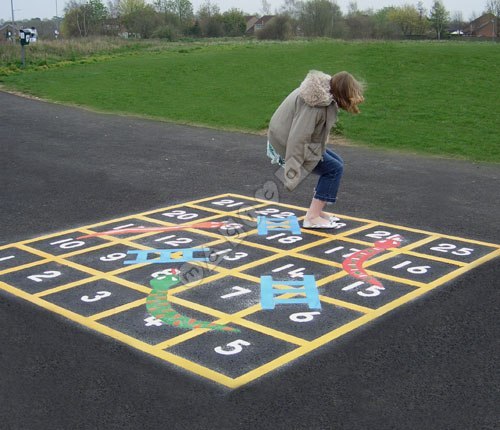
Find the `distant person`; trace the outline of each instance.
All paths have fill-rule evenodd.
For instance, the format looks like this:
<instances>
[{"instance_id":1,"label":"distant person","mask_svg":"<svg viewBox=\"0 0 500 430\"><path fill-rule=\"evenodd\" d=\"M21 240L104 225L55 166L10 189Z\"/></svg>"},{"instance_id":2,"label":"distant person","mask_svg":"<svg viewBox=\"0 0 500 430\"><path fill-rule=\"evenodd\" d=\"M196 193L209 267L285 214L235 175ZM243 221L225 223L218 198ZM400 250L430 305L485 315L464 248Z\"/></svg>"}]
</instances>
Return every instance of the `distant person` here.
<instances>
[{"instance_id":1,"label":"distant person","mask_svg":"<svg viewBox=\"0 0 500 430\"><path fill-rule=\"evenodd\" d=\"M54 31L54 35L55 39L58 39L59 35L59 32L56 28Z\"/></svg>"},{"instance_id":2,"label":"distant person","mask_svg":"<svg viewBox=\"0 0 500 430\"><path fill-rule=\"evenodd\" d=\"M5 34L6 36L6 40L8 40L12 41L12 31L9 29L7 29Z\"/></svg>"},{"instance_id":3,"label":"distant person","mask_svg":"<svg viewBox=\"0 0 500 430\"><path fill-rule=\"evenodd\" d=\"M354 114L360 113L358 105L364 101L363 93L365 87L347 72L341 72L332 76L318 71L311 71L298 88L291 92L280 105L271 118L268 133L268 155L274 163L284 166L284 181L286 188L292 191L311 172L320 176L309 208L303 222L303 228L334 228L339 218L322 211L326 205L335 202L343 172L343 160L331 150L326 147L331 129L335 125L339 108Z\"/></svg>"}]
</instances>

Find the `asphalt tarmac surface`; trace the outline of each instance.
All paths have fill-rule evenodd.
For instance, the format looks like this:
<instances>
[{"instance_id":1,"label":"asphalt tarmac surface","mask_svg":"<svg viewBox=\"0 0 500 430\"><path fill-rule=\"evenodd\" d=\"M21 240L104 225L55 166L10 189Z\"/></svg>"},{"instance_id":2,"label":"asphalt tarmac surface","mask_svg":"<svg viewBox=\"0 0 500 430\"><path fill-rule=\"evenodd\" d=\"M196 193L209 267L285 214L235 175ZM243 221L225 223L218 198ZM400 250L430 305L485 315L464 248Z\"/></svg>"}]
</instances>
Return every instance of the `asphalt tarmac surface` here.
<instances>
[{"instance_id":1,"label":"asphalt tarmac surface","mask_svg":"<svg viewBox=\"0 0 500 430\"><path fill-rule=\"evenodd\" d=\"M0 291L0 428L5 429L479 429L497 429L499 421L499 267L497 258L487 263L294 362L233 391L154 358L7 293ZM98 113L0 93L0 217L0 246L33 237L222 193L233 193L254 196L267 181L278 182L266 157L264 137ZM351 146L334 147L347 163L335 212L492 243L500 243L499 166L381 151ZM310 177L292 194L279 187L280 202L307 207L315 182Z\"/></svg>"}]
</instances>

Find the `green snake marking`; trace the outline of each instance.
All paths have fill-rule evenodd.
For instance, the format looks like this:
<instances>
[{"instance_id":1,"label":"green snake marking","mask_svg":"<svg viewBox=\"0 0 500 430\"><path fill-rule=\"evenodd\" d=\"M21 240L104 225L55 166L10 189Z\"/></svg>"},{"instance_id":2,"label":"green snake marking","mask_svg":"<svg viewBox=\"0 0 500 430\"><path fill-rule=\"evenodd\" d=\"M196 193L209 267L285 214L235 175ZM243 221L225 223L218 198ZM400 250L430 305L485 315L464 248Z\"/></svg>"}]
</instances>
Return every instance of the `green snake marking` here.
<instances>
[{"instance_id":1,"label":"green snake marking","mask_svg":"<svg viewBox=\"0 0 500 430\"><path fill-rule=\"evenodd\" d=\"M215 331L222 331L239 333L240 330L211 322L198 320L179 314L171 305L168 298L168 290L172 287L180 282L180 278L175 274L170 275L162 275L150 281L150 285L152 290L146 301L146 307L148 312L153 316L168 325L180 328L189 329L207 329Z\"/></svg>"}]
</instances>

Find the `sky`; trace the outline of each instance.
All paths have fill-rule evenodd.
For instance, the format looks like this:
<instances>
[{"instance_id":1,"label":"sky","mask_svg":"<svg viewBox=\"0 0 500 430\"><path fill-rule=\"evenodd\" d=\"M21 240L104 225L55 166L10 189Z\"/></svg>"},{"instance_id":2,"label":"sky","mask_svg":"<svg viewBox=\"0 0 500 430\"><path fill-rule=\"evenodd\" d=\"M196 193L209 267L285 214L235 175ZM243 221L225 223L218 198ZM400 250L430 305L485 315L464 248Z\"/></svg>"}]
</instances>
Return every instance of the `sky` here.
<instances>
[{"instance_id":1,"label":"sky","mask_svg":"<svg viewBox=\"0 0 500 430\"><path fill-rule=\"evenodd\" d=\"M12 9L11 2L14 10L14 20L20 20L34 18L51 18L56 15L56 9L60 17L62 15L67 0L0 0L0 19L7 21L11 21ZM445 7L451 14L458 11L462 12L462 17L466 21L473 17L477 17L481 15L486 6L487 0L442 0ZM262 14L262 0L211 0L211 3L219 6L221 13L231 8L237 8L247 13L252 14L257 13ZM400 6L404 4L416 5L419 0L357 0L358 9L362 10L371 9L378 10L386 6ZM271 6L272 13L281 6L285 2L282 0L266 0ZM337 3L345 13L351 0L337 0ZM200 5L206 2L206 0L190 0L196 13ZM433 3L433 0L422 0L425 8L429 11ZM107 4L108 0L103 0L103 4ZM152 0L147 1L152 4Z\"/></svg>"}]
</instances>

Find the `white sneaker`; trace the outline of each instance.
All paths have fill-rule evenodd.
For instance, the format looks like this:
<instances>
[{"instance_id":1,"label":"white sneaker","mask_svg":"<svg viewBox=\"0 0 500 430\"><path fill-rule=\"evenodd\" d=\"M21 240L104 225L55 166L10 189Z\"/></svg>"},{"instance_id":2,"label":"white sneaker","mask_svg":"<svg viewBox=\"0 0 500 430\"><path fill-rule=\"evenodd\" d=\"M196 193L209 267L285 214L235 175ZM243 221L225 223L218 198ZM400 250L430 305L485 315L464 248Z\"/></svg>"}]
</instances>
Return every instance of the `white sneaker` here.
<instances>
[{"instance_id":1,"label":"white sneaker","mask_svg":"<svg viewBox=\"0 0 500 430\"><path fill-rule=\"evenodd\" d=\"M337 216L326 214L328 213L323 212L324 215L327 216L329 221L332 222L340 221L340 218L336 217ZM327 218L323 218L326 219L327 219Z\"/></svg>"},{"instance_id":2,"label":"white sneaker","mask_svg":"<svg viewBox=\"0 0 500 430\"><path fill-rule=\"evenodd\" d=\"M305 218L302 224L303 228L314 229L326 229L335 228L336 226L335 221L328 220L324 220L326 219L319 217L315 217L317 218L309 219Z\"/></svg>"}]
</instances>

